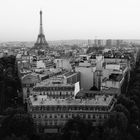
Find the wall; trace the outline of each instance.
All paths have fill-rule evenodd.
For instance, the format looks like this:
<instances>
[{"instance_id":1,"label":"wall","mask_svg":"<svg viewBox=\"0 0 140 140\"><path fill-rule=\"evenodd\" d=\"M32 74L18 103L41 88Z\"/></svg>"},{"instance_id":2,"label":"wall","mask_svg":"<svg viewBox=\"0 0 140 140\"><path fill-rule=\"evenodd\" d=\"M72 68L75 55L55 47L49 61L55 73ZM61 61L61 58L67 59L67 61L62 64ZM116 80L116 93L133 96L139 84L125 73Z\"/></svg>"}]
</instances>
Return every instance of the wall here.
<instances>
[{"instance_id":1,"label":"wall","mask_svg":"<svg viewBox=\"0 0 140 140\"><path fill-rule=\"evenodd\" d=\"M77 67L75 68L77 72L80 72L81 80L81 86L80 84L81 89L88 90L93 86L93 76L92 67Z\"/></svg>"}]
</instances>

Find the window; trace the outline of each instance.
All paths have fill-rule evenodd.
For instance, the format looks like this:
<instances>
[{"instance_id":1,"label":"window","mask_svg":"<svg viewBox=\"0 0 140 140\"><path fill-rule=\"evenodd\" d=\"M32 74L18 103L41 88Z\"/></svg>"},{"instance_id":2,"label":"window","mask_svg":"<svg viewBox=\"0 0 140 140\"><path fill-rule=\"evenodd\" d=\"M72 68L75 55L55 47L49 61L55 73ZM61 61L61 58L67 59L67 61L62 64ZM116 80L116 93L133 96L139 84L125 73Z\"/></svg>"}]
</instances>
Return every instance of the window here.
<instances>
[{"instance_id":1,"label":"window","mask_svg":"<svg viewBox=\"0 0 140 140\"><path fill-rule=\"evenodd\" d=\"M52 125L52 121L51 120L49 124Z\"/></svg>"},{"instance_id":2,"label":"window","mask_svg":"<svg viewBox=\"0 0 140 140\"><path fill-rule=\"evenodd\" d=\"M72 114L71 114L68 115L70 119L72 116Z\"/></svg>"},{"instance_id":3,"label":"window","mask_svg":"<svg viewBox=\"0 0 140 140\"><path fill-rule=\"evenodd\" d=\"M108 117L108 115L104 115L104 119L107 119Z\"/></svg>"},{"instance_id":4,"label":"window","mask_svg":"<svg viewBox=\"0 0 140 140\"><path fill-rule=\"evenodd\" d=\"M68 95L68 92L66 92L66 95Z\"/></svg>"},{"instance_id":5,"label":"window","mask_svg":"<svg viewBox=\"0 0 140 140\"><path fill-rule=\"evenodd\" d=\"M97 120L99 117L99 115L98 115L95 116Z\"/></svg>"},{"instance_id":6,"label":"window","mask_svg":"<svg viewBox=\"0 0 140 140\"><path fill-rule=\"evenodd\" d=\"M57 121L54 121L54 125L57 125Z\"/></svg>"},{"instance_id":7,"label":"window","mask_svg":"<svg viewBox=\"0 0 140 140\"><path fill-rule=\"evenodd\" d=\"M93 107L90 107L90 110L93 110Z\"/></svg>"},{"instance_id":8,"label":"window","mask_svg":"<svg viewBox=\"0 0 140 140\"><path fill-rule=\"evenodd\" d=\"M49 110L49 107L46 107L46 110Z\"/></svg>"},{"instance_id":9,"label":"window","mask_svg":"<svg viewBox=\"0 0 140 140\"><path fill-rule=\"evenodd\" d=\"M36 124L40 126L42 124L39 122Z\"/></svg>"},{"instance_id":10,"label":"window","mask_svg":"<svg viewBox=\"0 0 140 140\"><path fill-rule=\"evenodd\" d=\"M58 115L54 114L54 118L57 118L57 116Z\"/></svg>"},{"instance_id":11,"label":"window","mask_svg":"<svg viewBox=\"0 0 140 140\"><path fill-rule=\"evenodd\" d=\"M77 109L82 110L82 106L78 106L80 107Z\"/></svg>"},{"instance_id":12,"label":"window","mask_svg":"<svg viewBox=\"0 0 140 140\"><path fill-rule=\"evenodd\" d=\"M51 109L53 112L55 108L52 106Z\"/></svg>"},{"instance_id":13,"label":"window","mask_svg":"<svg viewBox=\"0 0 140 140\"><path fill-rule=\"evenodd\" d=\"M61 114L61 118L63 118L63 114Z\"/></svg>"},{"instance_id":14,"label":"window","mask_svg":"<svg viewBox=\"0 0 140 140\"><path fill-rule=\"evenodd\" d=\"M91 117L89 113L88 116L89 119Z\"/></svg>"},{"instance_id":15,"label":"window","mask_svg":"<svg viewBox=\"0 0 140 140\"><path fill-rule=\"evenodd\" d=\"M74 118L74 114L72 114L72 118Z\"/></svg>"},{"instance_id":16,"label":"window","mask_svg":"<svg viewBox=\"0 0 140 140\"><path fill-rule=\"evenodd\" d=\"M87 117L85 116L87 115L83 114L83 118Z\"/></svg>"},{"instance_id":17,"label":"window","mask_svg":"<svg viewBox=\"0 0 140 140\"><path fill-rule=\"evenodd\" d=\"M47 120L45 123L46 127L48 123L47 124Z\"/></svg>"},{"instance_id":18,"label":"window","mask_svg":"<svg viewBox=\"0 0 140 140\"><path fill-rule=\"evenodd\" d=\"M66 107L64 105L63 110L66 110Z\"/></svg>"},{"instance_id":19,"label":"window","mask_svg":"<svg viewBox=\"0 0 140 140\"><path fill-rule=\"evenodd\" d=\"M66 115L65 115L67 119L68 117L67 113Z\"/></svg>"},{"instance_id":20,"label":"window","mask_svg":"<svg viewBox=\"0 0 140 140\"><path fill-rule=\"evenodd\" d=\"M104 113L102 116L102 119L104 119Z\"/></svg>"}]
</instances>

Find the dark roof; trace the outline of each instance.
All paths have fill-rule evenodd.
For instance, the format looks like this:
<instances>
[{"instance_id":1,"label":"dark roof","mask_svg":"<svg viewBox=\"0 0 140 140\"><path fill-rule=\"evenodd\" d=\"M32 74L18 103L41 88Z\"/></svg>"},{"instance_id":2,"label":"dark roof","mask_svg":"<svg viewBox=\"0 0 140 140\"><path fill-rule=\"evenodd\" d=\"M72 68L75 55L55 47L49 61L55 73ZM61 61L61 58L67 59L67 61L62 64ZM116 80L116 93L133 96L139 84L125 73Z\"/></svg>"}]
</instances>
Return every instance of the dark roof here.
<instances>
[{"instance_id":1,"label":"dark roof","mask_svg":"<svg viewBox=\"0 0 140 140\"><path fill-rule=\"evenodd\" d=\"M94 91L88 90L82 90L78 92L76 96L77 98L81 97L85 97L88 93L89 96L89 94L96 95L101 95L99 94L104 95L112 95L119 94L119 90L115 88L110 88L105 90L99 91L100 90L95 91L94 89Z\"/></svg>"},{"instance_id":2,"label":"dark roof","mask_svg":"<svg viewBox=\"0 0 140 140\"><path fill-rule=\"evenodd\" d=\"M123 75L121 74L112 74L109 76L109 80L117 81L121 81L123 77Z\"/></svg>"},{"instance_id":3,"label":"dark roof","mask_svg":"<svg viewBox=\"0 0 140 140\"><path fill-rule=\"evenodd\" d=\"M73 74L77 74L74 72L69 72L67 73L66 73L63 75L67 77Z\"/></svg>"}]
</instances>

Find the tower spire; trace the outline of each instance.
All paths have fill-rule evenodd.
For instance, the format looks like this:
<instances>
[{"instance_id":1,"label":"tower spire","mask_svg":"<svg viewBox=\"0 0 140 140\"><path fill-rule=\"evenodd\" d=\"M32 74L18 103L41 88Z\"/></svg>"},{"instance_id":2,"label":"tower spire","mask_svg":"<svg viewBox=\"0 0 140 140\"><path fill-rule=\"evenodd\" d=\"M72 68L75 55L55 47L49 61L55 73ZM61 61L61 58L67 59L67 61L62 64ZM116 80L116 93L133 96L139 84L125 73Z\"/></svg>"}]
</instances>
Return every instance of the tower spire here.
<instances>
[{"instance_id":1,"label":"tower spire","mask_svg":"<svg viewBox=\"0 0 140 140\"><path fill-rule=\"evenodd\" d=\"M42 19L42 10L40 10L40 34L43 34L43 30Z\"/></svg>"}]
</instances>

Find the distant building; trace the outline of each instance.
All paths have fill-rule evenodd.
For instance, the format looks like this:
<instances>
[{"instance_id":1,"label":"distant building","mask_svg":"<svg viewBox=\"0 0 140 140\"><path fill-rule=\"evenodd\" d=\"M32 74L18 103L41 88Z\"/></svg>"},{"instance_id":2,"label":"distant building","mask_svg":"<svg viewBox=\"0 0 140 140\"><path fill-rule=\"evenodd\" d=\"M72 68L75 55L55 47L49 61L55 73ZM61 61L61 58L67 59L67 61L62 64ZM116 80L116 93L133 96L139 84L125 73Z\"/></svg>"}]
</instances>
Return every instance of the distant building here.
<instances>
[{"instance_id":1,"label":"distant building","mask_svg":"<svg viewBox=\"0 0 140 140\"><path fill-rule=\"evenodd\" d=\"M123 42L123 40L117 40L111 39L107 39L106 42L106 46L111 47L111 46L120 47Z\"/></svg>"},{"instance_id":2,"label":"distant building","mask_svg":"<svg viewBox=\"0 0 140 140\"><path fill-rule=\"evenodd\" d=\"M105 40L99 39L95 39L94 42L94 44L96 47L105 46Z\"/></svg>"},{"instance_id":3,"label":"distant building","mask_svg":"<svg viewBox=\"0 0 140 140\"><path fill-rule=\"evenodd\" d=\"M106 40L106 46L112 46L112 41L113 40L110 39Z\"/></svg>"},{"instance_id":4,"label":"distant building","mask_svg":"<svg viewBox=\"0 0 140 140\"><path fill-rule=\"evenodd\" d=\"M88 48L93 46L93 44L91 40L89 38L88 40Z\"/></svg>"},{"instance_id":5,"label":"distant building","mask_svg":"<svg viewBox=\"0 0 140 140\"><path fill-rule=\"evenodd\" d=\"M117 47L121 47L120 46L123 42L123 40L116 40L116 43Z\"/></svg>"},{"instance_id":6,"label":"distant building","mask_svg":"<svg viewBox=\"0 0 140 140\"><path fill-rule=\"evenodd\" d=\"M70 63L70 59L64 59L66 58L62 59L64 58L58 58L54 60L55 65L56 63L56 68L62 68L70 71L71 69L72 71L72 68Z\"/></svg>"},{"instance_id":7,"label":"distant building","mask_svg":"<svg viewBox=\"0 0 140 140\"><path fill-rule=\"evenodd\" d=\"M43 32L42 16L42 11L40 11L40 30L36 43L35 43L33 48L30 50L36 50L39 56L40 55L45 55L45 52L49 50L49 46L45 38L45 36Z\"/></svg>"}]
</instances>

